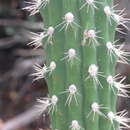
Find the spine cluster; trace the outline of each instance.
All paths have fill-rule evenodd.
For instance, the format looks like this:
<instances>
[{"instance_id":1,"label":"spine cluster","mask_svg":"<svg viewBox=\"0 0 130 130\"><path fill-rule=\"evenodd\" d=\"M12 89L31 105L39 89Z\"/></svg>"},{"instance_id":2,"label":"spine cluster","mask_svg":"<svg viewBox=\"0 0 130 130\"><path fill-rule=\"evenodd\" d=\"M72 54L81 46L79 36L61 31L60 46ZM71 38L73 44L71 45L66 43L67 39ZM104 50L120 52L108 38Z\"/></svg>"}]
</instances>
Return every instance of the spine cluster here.
<instances>
[{"instance_id":1,"label":"spine cluster","mask_svg":"<svg viewBox=\"0 0 130 130\"><path fill-rule=\"evenodd\" d=\"M124 45L119 44L118 40L114 40L115 32L124 33L118 25L120 25L128 29L126 24L128 23L130 19L126 18L125 10L117 10L112 0L31 0L30 2L26 2L27 7L23 8L33 15L40 13L43 18L44 26L43 32L35 33L31 33L31 37L32 41L27 44L32 46L36 49L41 46L43 46L46 53L46 64L43 66L36 64L34 65L35 73L31 74L34 76L34 81L45 78L48 84L49 92L49 96L38 100L38 108L41 113L42 111L42 106L46 105L48 109L48 114L50 114L51 122L50 128L53 130L121 130L124 128L130 128L129 124L130 120L127 116L127 111L125 110L116 113L116 106L117 96L129 97L129 92L130 85L124 83L125 81L125 77L115 73L115 64L118 62L126 64L129 64L129 60L130 52L124 51Z\"/></svg>"}]
</instances>

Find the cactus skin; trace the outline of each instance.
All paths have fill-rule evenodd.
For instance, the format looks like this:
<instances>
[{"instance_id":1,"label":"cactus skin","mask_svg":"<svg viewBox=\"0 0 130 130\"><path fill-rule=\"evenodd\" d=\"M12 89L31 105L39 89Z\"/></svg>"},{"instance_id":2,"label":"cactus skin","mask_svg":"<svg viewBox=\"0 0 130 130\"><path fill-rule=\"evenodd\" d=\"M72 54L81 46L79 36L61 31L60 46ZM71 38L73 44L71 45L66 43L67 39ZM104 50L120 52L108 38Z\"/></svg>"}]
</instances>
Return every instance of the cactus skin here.
<instances>
[{"instance_id":1,"label":"cactus skin","mask_svg":"<svg viewBox=\"0 0 130 130\"><path fill-rule=\"evenodd\" d=\"M51 129L54 130L104 130L113 130L113 124L116 130L118 130L118 124L116 127L108 118L107 115L109 111L116 112L116 105L117 97L109 87L107 82L106 77L110 75L115 75L115 66L117 59L113 55L114 59L113 63L107 52L106 42L110 41L114 42L115 31L117 25L113 19L111 19L111 24L104 12L104 7L107 6L113 7L113 0L77 0L50 0L48 4L40 9L40 12L43 18L44 24L47 28L51 26L55 27L54 37L53 40L53 44L48 43L46 47L45 46L46 39L43 40L43 46L46 52L46 63L48 67L51 61L56 61L56 69L52 72L50 76L47 76L47 80L49 92L49 97L56 95L58 98L57 110L52 113L50 111L51 125ZM89 71L91 65L95 65L99 68L96 76L96 80L94 80ZM76 51L76 55L73 59L69 59L68 50L72 49ZM76 89L73 96L74 89L71 93L69 89L71 85L75 85ZM85 32L90 30L94 30L96 34ZM81 6L88 1L90 5ZM94 41L93 39L89 44L90 37L94 37ZM65 15L69 22L66 24ZM98 107L92 106L95 103L97 103ZM99 74L102 72L103 77ZM74 62L71 65L71 60ZM88 37L85 39L86 34ZM93 1L93 5L90 4ZM97 84L99 80L100 84ZM65 14L70 14L67 16Z\"/></svg>"},{"instance_id":2,"label":"cactus skin","mask_svg":"<svg viewBox=\"0 0 130 130\"><path fill-rule=\"evenodd\" d=\"M109 21L108 21L106 16L104 16L104 12L102 12L103 8L103 7L99 5L100 10L96 12L96 16L95 20L97 27L97 29L101 31L100 36L100 37L104 38L103 39L99 39L99 42L103 44L101 45L97 48L97 52L98 58L97 57L99 67L99 71L104 72L105 76L106 75L112 74L110 72L110 68L109 66L110 60L107 54L106 43L110 38L109 35L109 28L112 28L109 25ZM111 108L111 90L108 88L107 83L101 76L100 79L101 83L103 86L103 91L102 88L99 88L99 100L100 104L102 104L107 107L110 108ZM104 118L100 117L99 120L99 129L102 130L103 130L107 128L107 130L110 130L111 128L110 122L108 120L104 120ZM111 4L110 2L108 3L109 2L104 2L104 7L105 5L109 5ZM104 110L104 112L106 112L110 110L108 110ZM102 2L105 0L98 0ZM101 19L102 16L102 21Z\"/></svg>"},{"instance_id":3,"label":"cactus skin","mask_svg":"<svg viewBox=\"0 0 130 130\"><path fill-rule=\"evenodd\" d=\"M61 58L64 57L64 46L63 42L65 38L63 32L59 32L61 33L56 33L54 37L54 45L48 45L46 49L47 53L48 51L47 58L47 64L49 64L52 60L56 62L57 66L56 71L49 77L48 78L48 83L47 81L49 88L50 96L54 95L52 94L59 95L59 100L60 98L61 102L58 102L58 112L53 112L55 113L51 114L51 123L52 121L51 127L53 130L58 129L67 129L67 125L66 127L67 121L67 114L66 110L64 106L65 100L65 96L59 94L64 91L65 91L66 81L66 77L60 75L66 75L64 62L61 62ZM45 20L45 24L47 27L52 26L54 26L61 21L61 19L62 15L60 9L58 8L62 6L62 4L60 0L57 1L55 0L53 1L51 1L47 8L44 10L48 12L41 15L43 15L43 19ZM46 15L45 18L44 17L44 15ZM57 68L61 68L59 69L57 69Z\"/></svg>"},{"instance_id":4,"label":"cactus skin","mask_svg":"<svg viewBox=\"0 0 130 130\"><path fill-rule=\"evenodd\" d=\"M83 105L84 115L88 115L89 112L90 114L91 108L91 104L94 102L98 102L97 88L96 87L92 79L89 79L83 82L83 92L84 90L83 97L84 95L83 100ZM83 56L83 58L82 62L83 66L82 74L84 77L85 73L86 72L87 72L90 65L93 64L97 64L96 53L96 48L95 48L90 45L86 46L82 46L82 52L81 52ZM82 10L81 9L80 15L81 19L81 23L84 30L83 31L86 29L89 30L89 29L93 29L97 28L95 26L94 17L95 13L94 9L91 9L87 12L89 13L86 13L86 9L87 7ZM94 121L93 120L93 115L91 112L91 114L88 118L87 116L84 118L85 122L85 129L99 130L98 129L98 115L95 116ZM89 22L86 22L86 18L87 20ZM88 74L88 72L86 76L87 78ZM85 77L82 78L85 79ZM88 93L90 94L87 94ZM96 123L93 123L94 122Z\"/></svg>"}]
</instances>

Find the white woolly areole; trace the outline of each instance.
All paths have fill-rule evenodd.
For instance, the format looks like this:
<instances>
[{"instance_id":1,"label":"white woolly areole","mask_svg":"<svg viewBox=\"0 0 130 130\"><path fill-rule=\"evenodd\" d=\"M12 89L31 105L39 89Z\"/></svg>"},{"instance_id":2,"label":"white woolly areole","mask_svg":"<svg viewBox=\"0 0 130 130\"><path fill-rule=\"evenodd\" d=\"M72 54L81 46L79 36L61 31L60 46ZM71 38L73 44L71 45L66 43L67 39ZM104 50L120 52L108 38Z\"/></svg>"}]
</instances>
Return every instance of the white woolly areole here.
<instances>
[{"instance_id":1,"label":"white woolly areole","mask_svg":"<svg viewBox=\"0 0 130 130\"><path fill-rule=\"evenodd\" d=\"M69 24L73 22L74 20L74 15L70 12L69 12L65 14L65 21Z\"/></svg>"},{"instance_id":2,"label":"white woolly areole","mask_svg":"<svg viewBox=\"0 0 130 130\"><path fill-rule=\"evenodd\" d=\"M99 107L98 103L94 102L91 106L93 112L98 112L99 111Z\"/></svg>"},{"instance_id":3,"label":"white woolly areole","mask_svg":"<svg viewBox=\"0 0 130 130\"><path fill-rule=\"evenodd\" d=\"M56 64L53 60L50 64L50 70L52 71L56 69Z\"/></svg>"},{"instance_id":4,"label":"white woolly areole","mask_svg":"<svg viewBox=\"0 0 130 130\"><path fill-rule=\"evenodd\" d=\"M112 121L115 119L115 116L113 112L109 112L107 115L108 119Z\"/></svg>"},{"instance_id":5,"label":"white woolly areole","mask_svg":"<svg viewBox=\"0 0 130 130\"><path fill-rule=\"evenodd\" d=\"M71 125L71 129L74 130L80 130L81 127L80 126L77 120L72 120Z\"/></svg>"},{"instance_id":6,"label":"white woolly areole","mask_svg":"<svg viewBox=\"0 0 130 130\"><path fill-rule=\"evenodd\" d=\"M58 97L55 95L53 95L51 99L51 103L54 105L56 105L58 101Z\"/></svg>"},{"instance_id":7,"label":"white woolly areole","mask_svg":"<svg viewBox=\"0 0 130 130\"><path fill-rule=\"evenodd\" d=\"M104 11L107 16L111 16L112 14L112 12L109 6L105 6L104 9Z\"/></svg>"},{"instance_id":8,"label":"white woolly areole","mask_svg":"<svg viewBox=\"0 0 130 130\"><path fill-rule=\"evenodd\" d=\"M112 50L113 48L112 42L108 42L107 41L106 46L108 49L108 50Z\"/></svg>"},{"instance_id":9,"label":"white woolly areole","mask_svg":"<svg viewBox=\"0 0 130 130\"><path fill-rule=\"evenodd\" d=\"M69 86L69 93L73 95L74 94L77 92L77 89L75 85L73 84Z\"/></svg>"},{"instance_id":10,"label":"white woolly areole","mask_svg":"<svg viewBox=\"0 0 130 130\"><path fill-rule=\"evenodd\" d=\"M50 26L47 31L48 36L49 35L53 35L55 29L53 28L55 27Z\"/></svg>"},{"instance_id":11,"label":"white woolly areole","mask_svg":"<svg viewBox=\"0 0 130 130\"><path fill-rule=\"evenodd\" d=\"M89 38L95 38L96 36L96 34L95 30L88 30L87 35Z\"/></svg>"},{"instance_id":12,"label":"white woolly areole","mask_svg":"<svg viewBox=\"0 0 130 130\"><path fill-rule=\"evenodd\" d=\"M90 65L88 70L89 74L93 77L96 77L98 73L98 68L95 64L91 64L93 65Z\"/></svg>"},{"instance_id":13,"label":"white woolly areole","mask_svg":"<svg viewBox=\"0 0 130 130\"><path fill-rule=\"evenodd\" d=\"M102 38L98 36L97 37L97 33L101 32L99 31L96 32L94 29L88 29L90 30L85 29L83 33L83 38L82 45L85 45L86 41L87 40L88 40L87 44L90 45L91 44L94 48L99 45L99 43L97 39L98 38Z\"/></svg>"},{"instance_id":14,"label":"white woolly areole","mask_svg":"<svg viewBox=\"0 0 130 130\"><path fill-rule=\"evenodd\" d=\"M89 4L95 3L94 2L94 0L84 0Z\"/></svg>"},{"instance_id":15,"label":"white woolly areole","mask_svg":"<svg viewBox=\"0 0 130 130\"><path fill-rule=\"evenodd\" d=\"M76 50L72 48L68 50L68 55L69 59L71 59L75 58L76 54Z\"/></svg>"},{"instance_id":16,"label":"white woolly areole","mask_svg":"<svg viewBox=\"0 0 130 130\"><path fill-rule=\"evenodd\" d=\"M110 74L107 78L107 83L111 85L114 83L114 80L112 76Z\"/></svg>"}]
</instances>

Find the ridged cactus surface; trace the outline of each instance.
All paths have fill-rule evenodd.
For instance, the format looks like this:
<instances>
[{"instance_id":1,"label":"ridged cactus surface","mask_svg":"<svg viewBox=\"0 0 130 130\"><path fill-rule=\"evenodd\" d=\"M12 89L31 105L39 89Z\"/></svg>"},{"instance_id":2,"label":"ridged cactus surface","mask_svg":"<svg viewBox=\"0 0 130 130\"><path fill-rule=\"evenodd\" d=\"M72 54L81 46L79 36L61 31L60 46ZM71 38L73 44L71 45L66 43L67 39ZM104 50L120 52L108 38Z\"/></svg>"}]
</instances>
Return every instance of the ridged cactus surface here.
<instances>
[{"instance_id":1,"label":"ridged cactus surface","mask_svg":"<svg viewBox=\"0 0 130 130\"><path fill-rule=\"evenodd\" d=\"M44 27L43 32L37 34L33 33L32 40L29 44L37 48L42 45L44 50L46 53L46 63L43 67L37 64L34 67L36 72L32 74L35 78L34 80L45 78L47 82L49 91L49 97L38 100L40 106L39 109L42 109L41 105L47 105L49 116L50 114L51 124L50 129L53 130L122 130L122 128L130 128L128 124L130 120L127 116L127 111L116 112L116 106L117 96L128 97L129 90L128 92L129 85L124 84L125 78L120 75L115 73L115 64L119 62L126 64L130 61L126 58L130 55L130 53L123 50L123 45L118 44L118 39L115 39L115 32L125 33L119 28L119 24L127 29L126 23L130 21L125 16L124 10L117 10L113 4L113 0L31 0L33 1L27 2L28 6L24 8L30 12L30 15L35 15L36 13L40 13L43 19L43 23Z\"/></svg>"}]
</instances>

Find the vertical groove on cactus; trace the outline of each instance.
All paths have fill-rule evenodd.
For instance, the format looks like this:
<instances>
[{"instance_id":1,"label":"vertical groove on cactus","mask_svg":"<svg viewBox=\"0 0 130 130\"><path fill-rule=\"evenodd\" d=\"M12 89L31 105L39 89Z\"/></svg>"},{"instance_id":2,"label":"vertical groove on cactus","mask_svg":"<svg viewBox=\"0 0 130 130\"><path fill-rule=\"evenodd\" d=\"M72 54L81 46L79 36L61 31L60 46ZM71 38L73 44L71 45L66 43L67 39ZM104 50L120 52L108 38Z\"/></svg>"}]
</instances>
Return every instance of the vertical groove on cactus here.
<instances>
[{"instance_id":1,"label":"vertical groove on cactus","mask_svg":"<svg viewBox=\"0 0 130 130\"><path fill-rule=\"evenodd\" d=\"M96 57L96 44L94 40L92 40L93 36L91 38L91 35L93 35L95 29L96 29L94 21L93 22L94 16L94 8L90 8L90 6L87 12L88 5L85 5L87 6L80 10L80 14L83 31L81 44L82 46L83 59L82 62L83 66L82 71L84 85L83 92L84 90L83 101L83 109L85 117L84 119L85 121L85 129L99 130L98 129L98 116L96 112L96 114L93 121L94 112L92 110L91 106L93 102L98 102L97 87L93 78L90 74L92 72L87 72L89 71L89 67L93 64L97 64ZM95 36L94 39L96 39ZM82 1L81 4L83 3ZM97 76L96 74L95 76Z\"/></svg>"}]
</instances>

